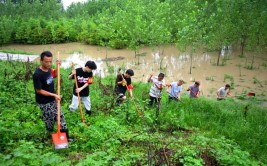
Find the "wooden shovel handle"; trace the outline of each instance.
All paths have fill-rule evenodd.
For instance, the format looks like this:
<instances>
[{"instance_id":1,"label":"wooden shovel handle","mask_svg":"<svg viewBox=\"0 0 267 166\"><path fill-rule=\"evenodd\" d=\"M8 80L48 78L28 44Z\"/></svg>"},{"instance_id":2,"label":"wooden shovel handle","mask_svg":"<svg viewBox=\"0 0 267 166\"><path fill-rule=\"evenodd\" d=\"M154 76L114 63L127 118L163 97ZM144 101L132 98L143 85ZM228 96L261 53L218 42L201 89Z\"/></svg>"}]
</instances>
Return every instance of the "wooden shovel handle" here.
<instances>
[{"instance_id":1,"label":"wooden shovel handle","mask_svg":"<svg viewBox=\"0 0 267 166\"><path fill-rule=\"evenodd\" d=\"M60 95L60 66L58 62L57 62L56 66L57 64L57 93L59 97ZM60 106L61 108L60 104L60 100L57 100L57 111L58 111L57 116L57 120L58 134L60 131ZM60 56L58 51L57 57L57 61L58 61L60 60Z\"/></svg>"},{"instance_id":2,"label":"wooden shovel handle","mask_svg":"<svg viewBox=\"0 0 267 166\"><path fill-rule=\"evenodd\" d=\"M83 123L87 126L87 125L84 121L84 117L83 113L82 108L80 97L80 95L81 94L77 93L79 105L80 113L82 120ZM77 90L78 88L78 84L76 74L74 74L75 86ZM74 65L74 63L72 63L72 70L75 70Z\"/></svg>"}]
</instances>

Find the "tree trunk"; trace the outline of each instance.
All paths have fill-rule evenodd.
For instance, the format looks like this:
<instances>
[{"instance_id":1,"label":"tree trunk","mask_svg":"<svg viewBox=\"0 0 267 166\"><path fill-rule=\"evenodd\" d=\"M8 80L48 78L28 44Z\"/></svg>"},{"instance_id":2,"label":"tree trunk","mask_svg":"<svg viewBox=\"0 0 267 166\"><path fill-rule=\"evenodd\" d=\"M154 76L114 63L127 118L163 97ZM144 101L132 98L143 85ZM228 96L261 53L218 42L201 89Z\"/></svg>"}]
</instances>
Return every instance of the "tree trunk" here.
<instances>
[{"instance_id":1,"label":"tree trunk","mask_svg":"<svg viewBox=\"0 0 267 166\"><path fill-rule=\"evenodd\" d=\"M241 47L241 57L245 56L244 55L244 50L246 42L246 36L244 35L242 36Z\"/></svg>"},{"instance_id":2,"label":"tree trunk","mask_svg":"<svg viewBox=\"0 0 267 166\"><path fill-rule=\"evenodd\" d=\"M108 53L107 52L108 47L107 49L107 43L105 42L106 54L106 61L107 59L108 54L107 56Z\"/></svg>"},{"instance_id":3,"label":"tree trunk","mask_svg":"<svg viewBox=\"0 0 267 166\"><path fill-rule=\"evenodd\" d=\"M192 65L193 53L191 53L190 56L190 73L188 74L192 74Z\"/></svg>"},{"instance_id":4,"label":"tree trunk","mask_svg":"<svg viewBox=\"0 0 267 166\"><path fill-rule=\"evenodd\" d=\"M220 59L221 55L221 50L219 50L219 52L217 60L217 66L219 66Z\"/></svg>"},{"instance_id":5,"label":"tree trunk","mask_svg":"<svg viewBox=\"0 0 267 166\"><path fill-rule=\"evenodd\" d=\"M252 58L252 60L250 68L252 70L254 67L254 61L255 55L253 55Z\"/></svg>"},{"instance_id":6,"label":"tree trunk","mask_svg":"<svg viewBox=\"0 0 267 166\"><path fill-rule=\"evenodd\" d=\"M241 44L241 57L243 57L244 53L244 49L245 45L242 41Z\"/></svg>"}]
</instances>

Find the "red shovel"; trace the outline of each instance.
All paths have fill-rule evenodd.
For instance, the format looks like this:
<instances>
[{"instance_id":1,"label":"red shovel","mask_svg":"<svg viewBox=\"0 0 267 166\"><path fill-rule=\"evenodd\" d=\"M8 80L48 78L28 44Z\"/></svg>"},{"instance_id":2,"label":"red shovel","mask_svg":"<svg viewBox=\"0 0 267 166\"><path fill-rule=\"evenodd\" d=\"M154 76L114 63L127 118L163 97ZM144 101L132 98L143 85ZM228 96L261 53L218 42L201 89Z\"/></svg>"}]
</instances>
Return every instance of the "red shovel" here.
<instances>
[{"instance_id":1,"label":"red shovel","mask_svg":"<svg viewBox=\"0 0 267 166\"><path fill-rule=\"evenodd\" d=\"M256 95L256 94L252 92L248 92L245 96L245 94L243 95L233 96L236 97L244 97L246 96L251 97L255 97Z\"/></svg>"},{"instance_id":2,"label":"red shovel","mask_svg":"<svg viewBox=\"0 0 267 166\"><path fill-rule=\"evenodd\" d=\"M60 108L61 108L60 104L60 100L57 100L57 129L58 129L57 133L52 134L52 139L55 146L56 151L57 149L61 149L68 148L68 142L67 137L65 132L60 132ZM57 82L57 86L58 96L60 96L60 67L58 62L57 65L57 78L58 76ZM57 60L59 60L59 52L58 55Z\"/></svg>"},{"instance_id":3,"label":"red shovel","mask_svg":"<svg viewBox=\"0 0 267 166\"><path fill-rule=\"evenodd\" d=\"M255 96L255 93L251 92L250 92L246 95L249 96Z\"/></svg>"}]
</instances>

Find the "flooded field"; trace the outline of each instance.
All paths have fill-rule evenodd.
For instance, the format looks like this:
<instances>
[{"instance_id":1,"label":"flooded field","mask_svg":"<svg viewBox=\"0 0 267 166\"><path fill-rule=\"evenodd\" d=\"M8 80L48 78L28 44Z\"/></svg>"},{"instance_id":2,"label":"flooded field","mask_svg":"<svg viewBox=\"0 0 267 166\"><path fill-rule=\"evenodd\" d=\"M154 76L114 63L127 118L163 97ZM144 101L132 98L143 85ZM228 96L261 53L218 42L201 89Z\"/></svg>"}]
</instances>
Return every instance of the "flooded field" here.
<instances>
[{"instance_id":1,"label":"flooded field","mask_svg":"<svg viewBox=\"0 0 267 166\"><path fill-rule=\"evenodd\" d=\"M175 46L171 45L158 48L144 47L139 52L139 56L135 57L134 51L126 49L115 50L97 46L91 46L80 43L69 43L65 44L35 45L12 45L0 47L0 49L11 49L22 50L39 54L43 51L50 50L55 56L59 50L63 62L61 67L70 68L72 62L76 64L76 68L84 65L87 60L95 60L99 69L94 73L103 77L109 74L114 75L114 80L119 67L124 70L130 68L134 70L135 75L131 80L145 82L151 73L158 75L160 71L166 75L165 80L168 83L182 79L187 83L182 86L186 89L197 80L201 82L201 95L212 98L216 98L216 90L228 83L234 85L234 89L231 90L232 94L240 95L242 93L252 92L261 97L267 99L266 94L267 90L267 55L265 54L252 53L246 52L244 57L241 58L239 52L233 49L227 50L222 50L222 56L220 60L220 66L216 66L218 54L218 52L196 52L192 57L192 72L190 75L190 63L191 59L189 54L179 52ZM251 65L253 63L253 69L248 69ZM187 94L185 89L183 93Z\"/></svg>"}]
</instances>

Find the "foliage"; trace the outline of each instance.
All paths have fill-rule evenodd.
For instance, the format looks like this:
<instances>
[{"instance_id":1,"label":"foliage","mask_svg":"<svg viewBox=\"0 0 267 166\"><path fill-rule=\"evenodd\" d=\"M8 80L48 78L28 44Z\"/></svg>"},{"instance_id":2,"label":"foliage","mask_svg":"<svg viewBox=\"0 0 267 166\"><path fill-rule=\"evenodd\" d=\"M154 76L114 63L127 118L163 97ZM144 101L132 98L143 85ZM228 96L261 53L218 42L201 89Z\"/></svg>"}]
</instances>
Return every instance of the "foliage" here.
<instances>
[{"instance_id":1,"label":"foliage","mask_svg":"<svg viewBox=\"0 0 267 166\"><path fill-rule=\"evenodd\" d=\"M265 0L249 0L233 1L229 0L203 1L198 1L148 0L144 1L138 0L91 0L84 3L77 3L64 10L61 2L57 0L44 0L20 1L8 0L0 3L0 15L1 21L0 36L0 44L8 44L13 42L37 44L60 43L76 41L113 48L122 48L127 47L138 54L140 49L143 45L158 46L169 43L175 43L180 50L194 53L194 50L200 46L208 50L215 50L219 51L221 47L239 44L242 51L242 57L245 50L253 50L262 51L266 45L267 23L266 4Z\"/></svg>"},{"instance_id":2,"label":"foliage","mask_svg":"<svg viewBox=\"0 0 267 166\"><path fill-rule=\"evenodd\" d=\"M38 64L26 62L0 61L0 65L5 67L0 69L0 74L4 77L0 78L1 87L0 102L1 106L0 111L0 161L1 165L90 165L144 165L148 164L155 165L263 165L267 163L266 152L267 148L266 141L267 134L266 129L266 109L255 106L256 99L251 99L244 103L233 100L218 101L202 98L194 100L182 95L182 101L178 103L174 102L169 103L167 94L163 94L159 115L156 119L155 108L147 105L148 99L147 94L150 88L149 84L141 83L134 83L134 97L119 106L115 105L116 96L113 92L115 76L110 76L103 78L95 77L94 82L90 87L90 93L92 104L92 116L85 115L85 121L90 126L86 127L82 122L79 111L71 113L66 109L71 101L73 82L66 79L71 69L61 70L62 80L61 92L62 97L61 104L71 134L74 138L75 142L69 142L69 148L55 151L51 139L51 133L46 132L42 118L41 112L36 104L31 76Z\"/></svg>"}]
</instances>

